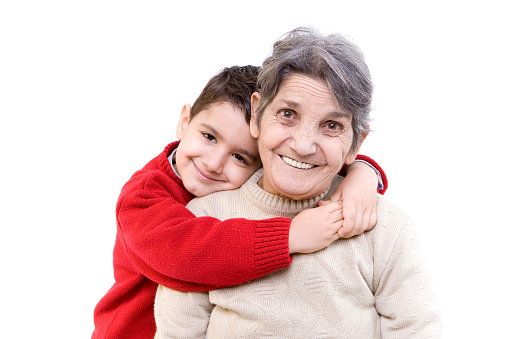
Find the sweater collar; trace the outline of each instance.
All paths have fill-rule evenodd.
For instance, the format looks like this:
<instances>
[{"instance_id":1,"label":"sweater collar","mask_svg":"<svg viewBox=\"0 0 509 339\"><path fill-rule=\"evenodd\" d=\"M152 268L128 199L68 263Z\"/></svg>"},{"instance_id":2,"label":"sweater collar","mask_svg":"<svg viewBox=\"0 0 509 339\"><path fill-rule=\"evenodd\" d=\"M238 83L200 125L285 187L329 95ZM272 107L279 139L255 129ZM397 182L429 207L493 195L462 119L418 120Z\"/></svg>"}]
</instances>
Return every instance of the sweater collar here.
<instances>
[{"instance_id":1,"label":"sweater collar","mask_svg":"<svg viewBox=\"0 0 509 339\"><path fill-rule=\"evenodd\" d=\"M181 179L173 169L172 165L169 160L169 157L174 150L176 150L180 142L181 141L174 141L166 146L163 152L159 155L158 160L159 169L168 175L174 181L185 190L186 190Z\"/></svg>"},{"instance_id":2,"label":"sweater collar","mask_svg":"<svg viewBox=\"0 0 509 339\"><path fill-rule=\"evenodd\" d=\"M175 166L175 159L177 148L175 148L167 158L168 158L168 163L169 161L172 170L176 176L180 179L182 179L178 173Z\"/></svg>"},{"instance_id":3,"label":"sweater collar","mask_svg":"<svg viewBox=\"0 0 509 339\"><path fill-rule=\"evenodd\" d=\"M271 215L289 218L293 218L295 216L301 211L305 209L316 207L319 200L327 200L329 196L333 193L339 183L341 182L342 178L338 176L333 177L332 183L328 190L316 197L304 200L295 200L285 197L274 195L263 190L258 184L259 179L263 176L263 168L262 168L253 174L240 189L242 193L251 205L264 213Z\"/></svg>"}]
</instances>

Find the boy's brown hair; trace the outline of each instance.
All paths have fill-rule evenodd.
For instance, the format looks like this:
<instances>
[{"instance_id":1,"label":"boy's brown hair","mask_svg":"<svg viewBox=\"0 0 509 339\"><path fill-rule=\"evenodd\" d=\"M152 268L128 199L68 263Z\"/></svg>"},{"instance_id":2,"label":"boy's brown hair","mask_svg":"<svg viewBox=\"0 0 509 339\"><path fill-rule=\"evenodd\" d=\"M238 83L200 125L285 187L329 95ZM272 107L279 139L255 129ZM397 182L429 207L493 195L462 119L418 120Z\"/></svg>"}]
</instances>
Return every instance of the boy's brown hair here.
<instances>
[{"instance_id":1,"label":"boy's brown hair","mask_svg":"<svg viewBox=\"0 0 509 339\"><path fill-rule=\"evenodd\" d=\"M228 102L244 111L246 122L249 124L251 117L251 94L256 91L256 84L259 71L259 67L248 65L246 66L234 66L225 68L218 74L211 78L200 94L191 108L190 115L190 121L200 112L207 109L212 105L224 102Z\"/></svg>"}]
</instances>

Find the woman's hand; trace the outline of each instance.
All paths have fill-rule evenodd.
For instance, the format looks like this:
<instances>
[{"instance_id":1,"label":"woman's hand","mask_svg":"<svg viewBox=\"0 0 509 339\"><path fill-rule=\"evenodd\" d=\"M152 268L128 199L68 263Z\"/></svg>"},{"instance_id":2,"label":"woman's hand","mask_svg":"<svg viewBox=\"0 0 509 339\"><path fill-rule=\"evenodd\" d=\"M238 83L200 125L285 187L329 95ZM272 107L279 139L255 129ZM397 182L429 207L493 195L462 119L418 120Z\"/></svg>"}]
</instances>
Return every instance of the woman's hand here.
<instances>
[{"instance_id":1,"label":"woman's hand","mask_svg":"<svg viewBox=\"0 0 509 339\"><path fill-rule=\"evenodd\" d=\"M378 178L376 174L371 167L361 162L355 162L348 167L347 175L344 180L340 183L336 190L328 201L320 201L318 206L323 206L333 201L341 201L343 205L343 216L344 220L337 234L342 238L349 238L360 234L373 228L377 221L376 211Z\"/></svg>"}]
</instances>

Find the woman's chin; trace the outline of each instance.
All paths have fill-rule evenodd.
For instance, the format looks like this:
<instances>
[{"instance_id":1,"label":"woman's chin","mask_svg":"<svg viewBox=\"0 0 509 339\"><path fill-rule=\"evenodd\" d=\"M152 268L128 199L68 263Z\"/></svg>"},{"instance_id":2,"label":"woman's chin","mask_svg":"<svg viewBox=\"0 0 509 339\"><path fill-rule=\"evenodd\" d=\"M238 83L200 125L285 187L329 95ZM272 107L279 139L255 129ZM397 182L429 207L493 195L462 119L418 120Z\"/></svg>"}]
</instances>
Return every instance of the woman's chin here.
<instances>
[{"instance_id":1,"label":"woman's chin","mask_svg":"<svg viewBox=\"0 0 509 339\"><path fill-rule=\"evenodd\" d=\"M308 187L308 185L300 184L296 184L286 187L286 186L278 188L273 194L286 197L295 200L302 200L314 198L324 192L326 188L321 190L316 188L318 186L312 186Z\"/></svg>"}]
</instances>

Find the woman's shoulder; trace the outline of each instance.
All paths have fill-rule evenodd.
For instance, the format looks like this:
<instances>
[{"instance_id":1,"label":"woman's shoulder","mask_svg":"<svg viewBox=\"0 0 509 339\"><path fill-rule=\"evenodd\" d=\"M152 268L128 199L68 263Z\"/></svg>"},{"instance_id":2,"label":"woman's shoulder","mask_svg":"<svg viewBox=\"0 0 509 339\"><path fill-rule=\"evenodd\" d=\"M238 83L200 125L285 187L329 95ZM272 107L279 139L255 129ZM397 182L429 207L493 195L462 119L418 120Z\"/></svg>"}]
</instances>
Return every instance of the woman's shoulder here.
<instances>
[{"instance_id":1,"label":"woman's shoulder","mask_svg":"<svg viewBox=\"0 0 509 339\"><path fill-rule=\"evenodd\" d=\"M391 226L391 228L401 229L404 225L408 223L411 219L408 214L404 211L396 204L386 197L378 194L377 207L377 216L378 220L377 225L388 227L389 223Z\"/></svg>"},{"instance_id":2,"label":"woman's shoulder","mask_svg":"<svg viewBox=\"0 0 509 339\"><path fill-rule=\"evenodd\" d=\"M193 199L187 204L187 208L197 217L202 216L213 216L220 219L225 219L230 217L228 216L224 216L220 213L227 213L232 208L226 208L235 201L237 201L240 195L239 189L234 189L236 190L231 190L214 192L202 197L197 197Z\"/></svg>"},{"instance_id":3,"label":"woman's shoulder","mask_svg":"<svg viewBox=\"0 0 509 339\"><path fill-rule=\"evenodd\" d=\"M398 241L405 241L406 237L407 236L401 237L402 233L406 234L413 233L413 221L408 214L397 205L385 196L379 195L377 203L377 222L374 228L370 231L365 233L367 240L371 243L374 253L379 252L385 252L390 253L392 249Z\"/></svg>"}]
</instances>

